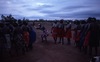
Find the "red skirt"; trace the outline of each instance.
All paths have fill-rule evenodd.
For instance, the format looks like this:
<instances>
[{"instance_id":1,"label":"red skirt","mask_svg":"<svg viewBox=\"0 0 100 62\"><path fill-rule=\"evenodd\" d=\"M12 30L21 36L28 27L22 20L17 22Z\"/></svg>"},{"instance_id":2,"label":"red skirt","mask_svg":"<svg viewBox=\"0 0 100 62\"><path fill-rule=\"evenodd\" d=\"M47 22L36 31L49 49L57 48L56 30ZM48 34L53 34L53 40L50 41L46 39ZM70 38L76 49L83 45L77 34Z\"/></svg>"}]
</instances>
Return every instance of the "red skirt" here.
<instances>
[{"instance_id":1,"label":"red skirt","mask_svg":"<svg viewBox=\"0 0 100 62\"><path fill-rule=\"evenodd\" d=\"M86 36L85 39L83 46L88 46L90 35L90 31L89 31Z\"/></svg>"},{"instance_id":2,"label":"red skirt","mask_svg":"<svg viewBox=\"0 0 100 62\"><path fill-rule=\"evenodd\" d=\"M72 38L72 34L70 28L66 33L65 37L68 38Z\"/></svg>"},{"instance_id":3,"label":"red skirt","mask_svg":"<svg viewBox=\"0 0 100 62\"><path fill-rule=\"evenodd\" d=\"M53 28L52 31L52 37L57 37L58 32L58 28Z\"/></svg>"},{"instance_id":4,"label":"red skirt","mask_svg":"<svg viewBox=\"0 0 100 62\"><path fill-rule=\"evenodd\" d=\"M65 35L65 30L60 28L58 28L57 38L58 37L64 37Z\"/></svg>"},{"instance_id":5,"label":"red skirt","mask_svg":"<svg viewBox=\"0 0 100 62\"><path fill-rule=\"evenodd\" d=\"M29 33L27 32L23 32L23 35L26 46L30 45L29 44Z\"/></svg>"},{"instance_id":6,"label":"red skirt","mask_svg":"<svg viewBox=\"0 0 100 62\"><path fill-rule=\"evenodd\" d=\"M75 39L77 41L81 40L80 39L80 32L77 32Z\"/></svg>"},{"instance_id":7,"label":"red skirt","mask_svg":"<svg viewBox=\"0 0 100 62\"><path fill-rule=\"evenodd\" d=\"M73 31L73 40L77 39L76 38L76 34L77 30L75 28Z\"/></svg>"}]
</instances>

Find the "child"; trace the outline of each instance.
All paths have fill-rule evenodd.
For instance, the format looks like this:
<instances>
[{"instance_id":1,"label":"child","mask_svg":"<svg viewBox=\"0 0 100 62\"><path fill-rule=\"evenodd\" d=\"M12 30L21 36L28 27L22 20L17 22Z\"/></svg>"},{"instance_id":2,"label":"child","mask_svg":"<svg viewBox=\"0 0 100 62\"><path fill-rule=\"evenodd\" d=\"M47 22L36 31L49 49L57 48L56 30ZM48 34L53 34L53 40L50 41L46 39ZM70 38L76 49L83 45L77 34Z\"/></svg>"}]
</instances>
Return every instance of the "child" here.
<instances>
[{"instance_id":1,"label":"child","mask_svg":"<svg viewBox=\"0 0 100 62\"><path fill-rule=\"evenodd\" d=\"M48 32L45 27L43 27L42 30L41 39L42 37L42 42L44 41L48 42L47 41Z\"/></svg>"}]
</instances>

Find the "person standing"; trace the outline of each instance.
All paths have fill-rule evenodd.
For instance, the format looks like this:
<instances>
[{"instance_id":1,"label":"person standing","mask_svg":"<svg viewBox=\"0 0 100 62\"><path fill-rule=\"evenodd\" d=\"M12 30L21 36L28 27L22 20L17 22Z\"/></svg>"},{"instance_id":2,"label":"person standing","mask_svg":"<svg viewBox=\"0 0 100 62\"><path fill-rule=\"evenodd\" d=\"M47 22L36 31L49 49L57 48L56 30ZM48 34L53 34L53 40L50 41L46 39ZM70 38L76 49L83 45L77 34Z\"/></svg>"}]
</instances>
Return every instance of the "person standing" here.
<instances>
[{"instance_id":1,"label":"person standing","mask_svg":"<svg viewBox=\"0 0 100 62\"><path fill-rule=\"evenodd\" d=\"M63 21L64 20L60 20L60 22L58 26L58 31L59 43L62 43L63 46L64 43L64 39L65 33Z\"/></svg>"},{"instance_id":2,"label":"person standing","mask_svg":"<svg viewBox=\"0 0 100 62\"><path fill-rule=\"evenodd\" d=\"M57 43L57 39L58 29L58 25L56 20L53 24L52 28L51 29L52 36L55 42L55 45Z\"/></svg>"},{"instance_id":3,"label":"person standing","mask_svg":"<svg viewBox=\"0 0 100 62\"><path fill-rule=\"evenodd\" d=\"M81 28L81 27L79 23L77 23L77 26L75 30L75 35L76 33L75 38L75 46L78 47L79 47L80 36L81 32L80 34Z\"/></svg>"},{"instance_id":4,"label":"person standing","mask_svg":"<svg viewBox=\"0 0 100 62\"><path fill-rule=\"evenodd\" d=\"M6 22L4 25L4 27L2 29L4 36L4 40L5 46L4 46L7 53L11 55L11 37L10 33L11 35L11 30L9 26L10 25L9 22Z\"/></svg>"},{"instance_id":5,"label":"person standing","mask_svg":"<svg viewBox=\"0 0 100 62\"><path fill-rule=\"evenodd\" d=\"M46 41L47 43L47 38L49 34L48 33L47 29L44 27L41 28L42 31L41 36L42 42Z\"/></svg>"},{"instance_id":6,"label":"person standing","mask_svg":"<svg viewBox=\"0 0 100 62\"><path fill-rule=\"evenodd\" d=\"M29 50L28 46L29 48L29 30L28 23L26 22L24 22L22 28L23 37L25 42L27 52Z\"/></svg>"},{"instance_id":7,"label":"person standing","mask_svg":"<svg viewBox=\"0 0 100 62\"><path fill-rule=\"evenodd\" d=\"M19 23L14 23L13 26L14 24L13 37L13 46L15 50L17 55L20 55L18 54L20 50L21 50L24 55L25 53L25 45L23 40L21 27L17 24Z\"/></svg>"},{"instance_id":8,"label":"person standing","mask_svg":"<svg viewBox=\"0 0 100 62\"><path fill-rule=\"evenodd\" d=\"M65 37L66 37L68 42L67 43L69 46L71 44L70 40L72 37L71 28L71 24L70 23L66 26Z\"/></svg>"},{"instance_id":9,"label":"person standing","mask_svg":"<svg viewBox=\"0 0 100 62\"><path fill-rule=\"evenodd\" d=\"M30 27L29 25L29 39L30 37L29 42L29 48L32 49L33 48L32 44L36 41L36 33L31 25Z\"/></svg>"},{"instance_id":10,"label":"person standing","mask_svg":"<svg viewBox=\"0 0 100 62\"><path fill-rule=\"evenodd\" d=\"M100 28L96 20L94 19L92 19L92 23L90 25L90 31L91 31L90 35L89 48L89 53L91 57L92 53L93 46L95 49L95 55L99 54L98 53L99 41L100 41L99 37L100 39L100 33L98 32L100 32L99 28Z\"/></svg>"},{"instance_id":11,"label":"person standing","mask_svg":"<svg viewBox=\"0 0 100 62\"><path fill-rule=\"evenodd\" d=\"M87 28L85 37L83 45L85 55L86 53L87 55L87 51L90 38L90 32L91 34L90 27L90 23L87 22Z\"/></svg>"},{"instance_id":12,"label":"person standing","mask_svg":"<svg viewBox=\"0 0 100 62\"><path fill-rule=\"evenodd\" d=\"M4 51L6 42L4 40L5 38L3 29L4 25L3 23L0 23L0 61L3 57Z\"/></svg>"}]
</instances>

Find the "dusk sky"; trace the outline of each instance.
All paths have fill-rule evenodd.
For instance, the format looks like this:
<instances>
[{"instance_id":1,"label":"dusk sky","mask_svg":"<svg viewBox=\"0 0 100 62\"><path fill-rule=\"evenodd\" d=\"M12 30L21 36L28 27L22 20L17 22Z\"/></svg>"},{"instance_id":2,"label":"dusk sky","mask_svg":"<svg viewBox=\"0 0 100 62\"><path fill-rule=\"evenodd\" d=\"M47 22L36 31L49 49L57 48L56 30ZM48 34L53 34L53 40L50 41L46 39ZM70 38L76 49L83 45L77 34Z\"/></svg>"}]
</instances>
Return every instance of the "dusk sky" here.
<instances>
[{"instance_id":1,"label":"dusk sky","mask_svg":"<svg viewBox=\"0 0 100 62\"><path fill-rule=\"evenodd\" d=\"M3 15L7 15L12 14L15 18L20 19L20 18L22 19L24 17L30 19L82 19L90 17L95 17L100 19L100 0L0 0L0 15L5 14Z\"/></svg>"}]
</instances>

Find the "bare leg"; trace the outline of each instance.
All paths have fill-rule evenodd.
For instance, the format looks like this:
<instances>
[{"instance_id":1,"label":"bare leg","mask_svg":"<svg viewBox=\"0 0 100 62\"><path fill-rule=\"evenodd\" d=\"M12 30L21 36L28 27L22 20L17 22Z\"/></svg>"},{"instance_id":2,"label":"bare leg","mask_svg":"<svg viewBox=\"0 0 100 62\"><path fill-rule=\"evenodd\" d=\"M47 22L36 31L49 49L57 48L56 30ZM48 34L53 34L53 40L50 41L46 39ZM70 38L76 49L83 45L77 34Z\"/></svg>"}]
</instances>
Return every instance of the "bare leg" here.
<instances>
[{"instance_id":1,"label":"bare leg","mask_svg":"<svg viewBox=\"0 0 100 62\"><path fill-rule=\"evenodd\" d=\"M59 37L59 43L61 43L61 37Z\"/></svg>"},{"instance_id":2,"label":"bare leg","mask_svg":"<svg viewBox=\"0 0 100 62\"><path fill-rule=\"evenodd\" d=\"M54 37L55 45L57 41L57 37Z\"/></svg>"},{"instance_id":3,"label":"bare leg","mask_svg":"<svg viewBox=\"0 0 100 62\"><path fill-rule=\"evenodd\" d=\"M62 36L61 41L62 39L62 46L64 43L64 38Z\"/></svg>"},{"instance_id":4,"label":"bare leg","mask_svg":"<svg viewBox=\"0 0 100 62\"><path fill-rule=\"evenodd\" d=\"M44 37L46 42L47 42L47 37Z\"/></svg>"},{"instance_id":5,"label":"bare leg","mask_svg":"<svg viewBox=\"0 0 100 62\"><path fill-rule=\"evenodd\" d=\"M68 40L68 43L66 44L70 45L70 38L66 39Z\"/></svg>"}]
</instances>

